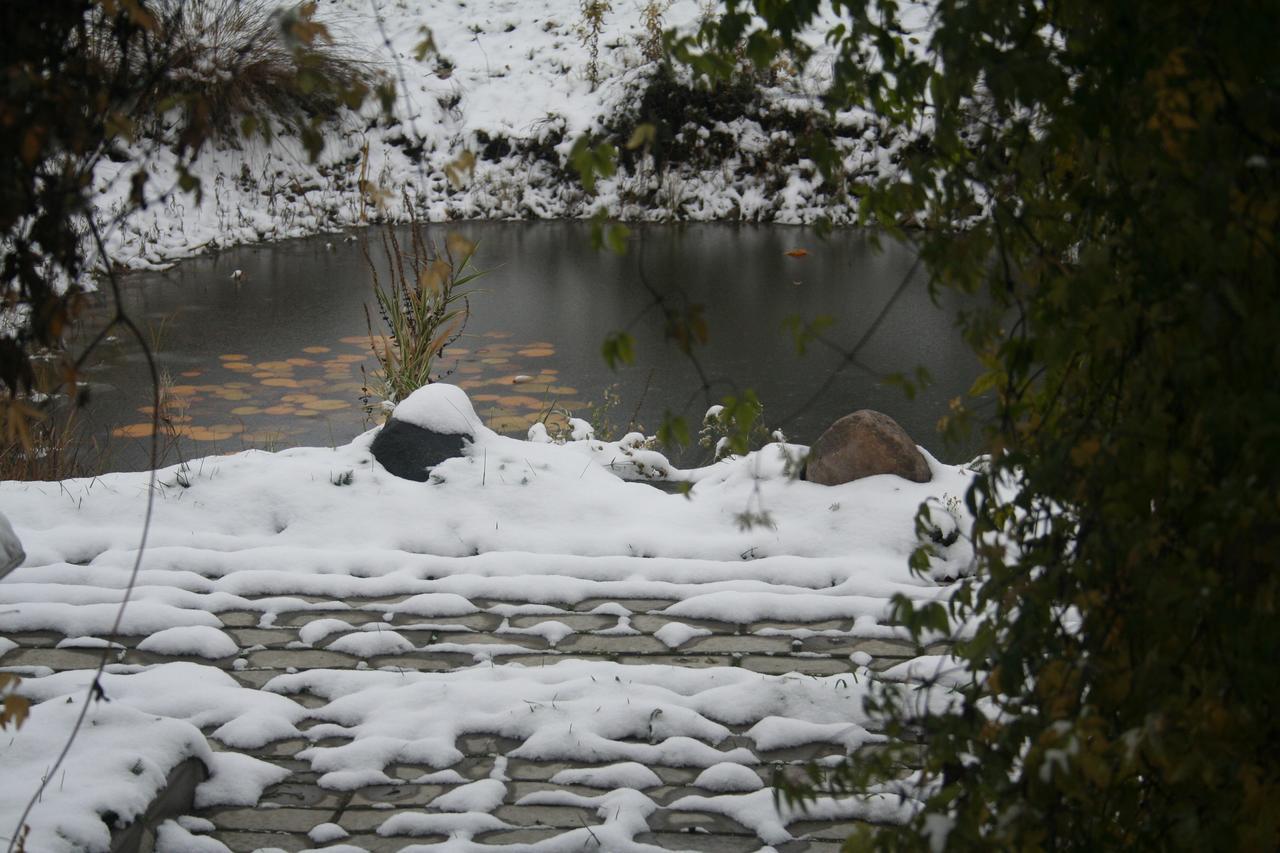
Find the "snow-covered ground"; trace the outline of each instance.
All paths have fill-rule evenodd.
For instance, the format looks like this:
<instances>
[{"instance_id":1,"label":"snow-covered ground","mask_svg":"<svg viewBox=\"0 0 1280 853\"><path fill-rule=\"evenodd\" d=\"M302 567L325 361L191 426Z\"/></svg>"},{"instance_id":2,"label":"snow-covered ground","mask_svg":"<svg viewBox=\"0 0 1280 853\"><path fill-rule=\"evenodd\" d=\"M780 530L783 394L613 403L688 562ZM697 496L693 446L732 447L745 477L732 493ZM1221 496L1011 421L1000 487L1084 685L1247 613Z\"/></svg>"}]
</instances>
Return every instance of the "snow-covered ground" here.
<instances>
[{"instance_id":1,"label":"snow-covered ground","mask_svg":"<svg viewBox=\"0 0 1280 853\"><path fill-rule=\"evenodd\" d=\"M642 57L641 3L614 3L599 39L599 85L588 80L588 52L581 38L579 0L326 0L318 11L350 54L367 59L395 78L400 90L392 119L379 119L376 105L329 128L322 157L313 165L296 139L284 134L268 145L257 139L208 148L192 171L203 181L204 199L171 190L177 179L171 154L140 143L131 154L149 163L156 202L126 217L133 163L105 161L95 176L97 207L113 262L135 267L160 266L209 248L296 236L383 220L493 218L574 218L602 212L627 219L725 220L806 223L824 215L836 223L855 221L850 201L821 188L812 163L797 155L794 133L766 117L815 111L829 62L818 31L810 34L819 54L806 68L785 68L762 91L764 112L709 120L692 112L673 143L685 156L658 169L650 158L601 182L595 195L587 195L567 171L570 148L585 133L601 139L607 129L634 123L637 106L657 66ZM900 145L871 114L854 109L837 117L830 142L843 153L846 174L854 181L891 170L894 150ZM689 33L705 13L697 0L676 0L663 16L663 25ZM473 172L458 185L451 184L447 168L468 151L476 156ZM426 26L439 51L420 62L413 57ZM929 18L924 6L908 3L907 22L921 30Z\"/></svg>"},{"instance_id":2,"label":"snow-covered ground","mask_svg":"<svg viewBox=\"0 0 1280 853\"><path fill-rule=\"evenodd\" d=\"M30 718L0 750L0 834L6 834L58 749L92 682L92 663L109 641L110 664L80 740L33 812L27 850L105 850L108 818L125 825L143 810L175 765L194 756L213 770L195 797L202 814L162 825L161 851L249 849L272 846L230 830L267 791L262 822L304 820L280 805L295 776L326 798L353 791L365 809L316 811L301 830L317 845L355 833L343 849L401 849L388 844L437 839L431 850L492 850L502 838L527 842L508 849L653 851L685 814L738 827L738 844L785 845L815 821L894 820L910 807L894 794L815 803L810 813L774 805L767 765L839 756L880 736L866 729L861 699L873 676L873 657L914 655L891 620L891 596L936 601L950 588L907 571L918 504L964 493L972 473L928 459L934 480L920 485L887 474L829 488L785 477L786 456L805 449L778 444L698 472L672 472L695 483L687 497L618 478L617 470L636 471L626 443L518 441L476 427L476 442L422 484L390 476L371 456L372 431L343 447L212 457L158 472L148 546L117 634L110 633L135 562L150 480L147 473L125 473L63 483L0 483L0 506L26 547L27 561L0 584L0 668L24 676L18 692L36 701ZM552 827L532 841L519 815L559 813L591 814L591 825ZM938 574L962 574L972 554L963 538L938 557ZM389 785L416 786L420 800L377 804ZM745 510L767 512L773 523L742 528L736 519ZM421 419L458 418L456 410L404 413ZM912 676L903 664L886 677ZM816 743L827 751L794 753Z\"/></svg>"}]
</instances>

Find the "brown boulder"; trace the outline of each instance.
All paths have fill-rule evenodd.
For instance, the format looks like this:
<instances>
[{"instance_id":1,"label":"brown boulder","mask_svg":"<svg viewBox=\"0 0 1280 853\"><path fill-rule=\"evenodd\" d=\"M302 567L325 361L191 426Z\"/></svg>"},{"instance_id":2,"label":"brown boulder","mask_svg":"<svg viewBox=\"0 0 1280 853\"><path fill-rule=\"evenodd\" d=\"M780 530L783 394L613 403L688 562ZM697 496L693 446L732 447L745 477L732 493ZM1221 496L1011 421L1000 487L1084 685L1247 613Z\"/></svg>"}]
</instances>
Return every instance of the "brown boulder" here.
<instances>
[{"instance_id":1,"label":"brown boulder","mask_svg":"<svg viewBox=\"0 0 1280 853\"><path fill-rule=\"evenodd\" d=\"M929 466L913 441L897 422L885 414L871 410L859 410L838 420L822 434L810 449L803 477L808 481L825 485L837 485L873 475L894 474L915 482L928 482L932 479Z\"/></svg>"}]
</instances>

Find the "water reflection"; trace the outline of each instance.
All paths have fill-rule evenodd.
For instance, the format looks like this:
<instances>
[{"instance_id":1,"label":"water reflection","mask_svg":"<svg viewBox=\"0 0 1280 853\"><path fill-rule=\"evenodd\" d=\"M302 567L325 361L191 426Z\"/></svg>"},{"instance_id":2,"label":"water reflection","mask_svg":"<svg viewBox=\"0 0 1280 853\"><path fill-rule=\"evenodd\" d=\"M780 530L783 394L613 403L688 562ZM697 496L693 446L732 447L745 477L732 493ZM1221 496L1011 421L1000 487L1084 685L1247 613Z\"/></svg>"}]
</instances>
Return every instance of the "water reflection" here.
<instances>
[{"instance_id":1,"label":"water reflection","mask_svg":"<svg viewBox=\"0 0 1280 853\"><path fill-rule=\"evenodd\" d=\"M943 458L964 459L973 448L944 448L933 433L936 422L977 373L977 363L953 327L956 303L932 304L911 249L887 243L877 252L862 232L838 232L824 241L809 229L712 224L638 227L628 256L616 256L591 248L589 224L574 222L464 222L430 228L438 240L453 228L479 244L475 261L489 273L477 281L467 333L438 365L438 375L467 389L483 418L498 431L520 435L536 419L584 414L615 382L621 401L611 419L654 430L667 410L684 414L695 427L707 405L725 394L754 387L766 407L765 420L799 442L810 442L832 419L856 408L875 408L892 414L921 443ZM209 452L344 442L369 426L360 395L377 365L370 353L365 308L373 309L369 272L357 244L329 236L234 250L186 262L167 272L131 275L126 288L127 310L154 332L161 363L170 380L165 408L168 460ZM105 349L88 371L94 395L89 415L99 433L112 433L113 468L144 467L150 422L150 386L141 356L121 339ZM680 305L703 305L709 343L696 348L697 367L665 339L655 292ZM789 316L810 320L822 315L832 317L823 337L846 347L873 330L855 365L824 345L811 343L802 357L782 323ZM637 364L610 371L600 354L605 333L627 327L637 340ZM882 379L886 374L927 368L935 383L912 401Z\"/></svg>"}]
</instances>

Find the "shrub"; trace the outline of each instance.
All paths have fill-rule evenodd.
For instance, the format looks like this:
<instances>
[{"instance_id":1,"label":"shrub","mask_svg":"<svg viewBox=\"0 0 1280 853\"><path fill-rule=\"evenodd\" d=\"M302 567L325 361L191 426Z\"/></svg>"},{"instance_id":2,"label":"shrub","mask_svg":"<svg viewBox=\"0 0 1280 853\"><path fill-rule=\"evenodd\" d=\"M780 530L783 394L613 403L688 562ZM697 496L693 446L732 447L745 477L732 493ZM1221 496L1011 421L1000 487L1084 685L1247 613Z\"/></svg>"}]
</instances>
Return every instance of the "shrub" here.
<instances>
[{"instance_id":1,"label":"shrub","mask_svg":"<svg viewBox=\"0 0 1280 853\"><path fill-rule=\"evenodd\" d=\"M365 387L366 409L372 414L379 404L372 402L375 397L392 404L398 402L418 388L433 381L431 374L435 361L446 347L460 336L469 314L467 285L482 274L471 266L476 244L457 234L448 235L443 251L428 241L422 230L415 226L410 231L409 252L403 251L394 229L389 225L383 233L382 246L388 270L385 288L366 243L362 248L371 273L378 312L384 332L375 333L371 313L365 308L372 349L379 364L372 387Z\"/></svg>"}]
</instances>

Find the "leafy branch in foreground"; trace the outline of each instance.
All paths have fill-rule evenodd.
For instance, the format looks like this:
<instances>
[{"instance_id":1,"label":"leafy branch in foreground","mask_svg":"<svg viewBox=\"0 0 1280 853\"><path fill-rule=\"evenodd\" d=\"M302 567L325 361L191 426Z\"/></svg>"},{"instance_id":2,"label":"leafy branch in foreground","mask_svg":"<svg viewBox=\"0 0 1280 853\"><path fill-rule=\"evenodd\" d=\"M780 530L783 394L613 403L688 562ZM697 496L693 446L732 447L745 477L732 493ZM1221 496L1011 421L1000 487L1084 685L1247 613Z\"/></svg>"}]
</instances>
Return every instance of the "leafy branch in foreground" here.
<instances>
[{"instance_id":1,"label":"leafy branch in foreground","mask_svg":"<svg viewBox=\"0 0 1280 853\"><path fill-rule=\"evenodd\" d=\"M855 184L864 220L898 236L909 222L934 286L985 296L960 321L987 370L976 386L996 402L985 436L990 456L965 497L977 559L975 578L956 586L949 605L898 603L898 617L920 637L968 626L953 648L964 667L931 689L950 700L926 708L921 691L881 690L869 710L899 746L870 751L822 783L839 792L894 790L916 805L903 826L868 829L858 849L1274 849L1280 845L1280 670L1270 650L1280 646L1280 382L1276 330L1280 325L1280 70L1274 61L1280 14L1274 3L1049 2L939 2L925 27L891 1L836 3L840 21L826 33L829 108L869 110L913 141L898 153L896 174ZM723 79L743 53L762 68L784 52L809 57L800 33L815 22L820 3L727 0L723 14L672 51L707 79ZM848 180L851 164L814 146L826 181ZM943 425L952 434L972 419L960 401ZM930 555L922 550L912 564L924 571ZM811 798L816 788L800 785L790 793Z\"/></svg>"},{"instance_id":2,"label":"leafy branch in foreground","mask_svg":"<svg viewBox=\"0 0 1280 853\"><path fill-rule=\"evenodd\" d=\"M388 225L381 241L388 270L385 288L366 243L361 246L371 274L382 331L376 333L367 305L366 316L372 349L379 364L373 387L365 387L366 406L372 413L374 396L393 404L432 381L432 370L445 347L459 338L469 316L468 285L482 274L471 266L476 244L455 233L448 236L443 250L429 243L419 228L411 227L409 251L403 251L394 229Z\"/></svg>"}]
</instances>

